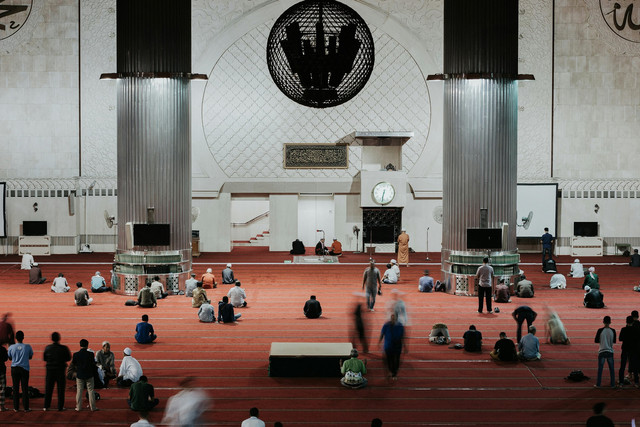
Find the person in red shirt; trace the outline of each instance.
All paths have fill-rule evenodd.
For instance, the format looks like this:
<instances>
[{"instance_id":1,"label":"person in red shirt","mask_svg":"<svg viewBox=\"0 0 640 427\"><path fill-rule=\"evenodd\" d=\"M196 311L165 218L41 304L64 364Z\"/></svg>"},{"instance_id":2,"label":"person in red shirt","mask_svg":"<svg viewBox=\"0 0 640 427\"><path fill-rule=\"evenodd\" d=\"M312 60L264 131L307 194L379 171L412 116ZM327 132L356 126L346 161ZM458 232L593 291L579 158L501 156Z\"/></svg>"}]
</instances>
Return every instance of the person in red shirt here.
<instances>
[{"instance_id":1,"label":"person in red shirt","mask_svg":"<svg viewBox=\"0 0 640 427\"><path fill-rule=\"evenodd\" d=\"M203 282L203 288L207 288L209 289L213 288L217 288L217 283L210 267L206 271L206 273L202 275L201 281Z\"/></svg>"}]
</instances>

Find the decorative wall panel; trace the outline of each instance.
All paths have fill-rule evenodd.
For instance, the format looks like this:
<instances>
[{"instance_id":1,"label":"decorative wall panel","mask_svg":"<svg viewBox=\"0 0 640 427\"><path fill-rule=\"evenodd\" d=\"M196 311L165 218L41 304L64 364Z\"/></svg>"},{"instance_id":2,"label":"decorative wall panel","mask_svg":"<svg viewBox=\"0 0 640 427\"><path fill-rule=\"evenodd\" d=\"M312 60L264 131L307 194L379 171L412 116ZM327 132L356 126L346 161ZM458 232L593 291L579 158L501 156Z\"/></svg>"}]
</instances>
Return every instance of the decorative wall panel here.
<instances>
[{"instance_id":1,"label":"decorative wall panel","mask_svg":"<svg viewBox=\"0 0 640 427\"><path fill-rule=\"evenodd\" d=\"M284 168L314 169L315 168L348 168L348 147L343 144L284 144Z\"/></svg>"}]
</instances>

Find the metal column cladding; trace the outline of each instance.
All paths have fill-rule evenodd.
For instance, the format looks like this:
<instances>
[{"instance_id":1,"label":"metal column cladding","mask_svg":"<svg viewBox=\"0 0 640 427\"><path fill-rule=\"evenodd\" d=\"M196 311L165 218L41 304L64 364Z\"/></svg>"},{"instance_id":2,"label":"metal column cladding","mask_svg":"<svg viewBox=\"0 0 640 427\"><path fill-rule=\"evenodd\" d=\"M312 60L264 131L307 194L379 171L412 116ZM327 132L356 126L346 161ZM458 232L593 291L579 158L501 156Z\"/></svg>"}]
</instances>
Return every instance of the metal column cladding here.
<instances>
[{"instance_id":1,"label":"metal column cladding","mask_svg":"<svg viewBox=\"0 0 640 427\"><path fill-rule=\"evenodd\" d=\"M190 270L191 256L191 168L190 123L191 19L191 1L178 0L117 0L117 45L118 161L118 253L141 252L180 251L183 261L188 263L184 270ZM170 246L132 246L125 223L142 224L170 224Z\"/></svg>"},{"instance_id":2,"label":"metal column cladding","mask_svg":"<svg viewBox=\"0 0 640 427\"><path fill-rule=\"evenodd\" d=\"M516 250L517 135L517 102L518 0L445 0L444 31L444 151L443 202L443 250L446 255L457 252L479 252L468 250L466 228L501 228L503 223L510 224L502 251L511 252ZM481 213L486 214L487 224L481 224Z\"/></svg>"}]
</instances>

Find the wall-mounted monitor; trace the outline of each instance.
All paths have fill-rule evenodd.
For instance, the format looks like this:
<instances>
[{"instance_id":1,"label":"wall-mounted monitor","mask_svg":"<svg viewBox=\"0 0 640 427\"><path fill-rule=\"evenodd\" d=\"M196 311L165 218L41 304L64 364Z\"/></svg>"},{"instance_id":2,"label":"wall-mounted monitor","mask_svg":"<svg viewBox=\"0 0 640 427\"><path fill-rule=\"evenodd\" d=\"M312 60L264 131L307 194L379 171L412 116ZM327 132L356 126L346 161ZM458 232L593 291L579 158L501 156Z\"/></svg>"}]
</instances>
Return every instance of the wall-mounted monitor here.
<instances>
[{"instance_id":1,"label":"wall-mounted monitor","mask_svg":"<svg viewBox=\"0 0 640 427\"><path fill-rule=\"evenodd\" d=\"M598 236L598 222L574 222L574 227L573 234L574 236L589 237L594 237Z\"/></svg>"},{"instance_id":2,"label":"wall-mounted monitor","mask_svg":"<svg viewBox=\"0 0 640 427\"><path fill-rule=\"evenodd\" d=\"M170 245L170 224L133 224L133 246L166 246Z\"/></svg>"},{"instance_id":3,"label":"wall-mounted monitor","mask_svg":"<svg viewBox=\"0 0 640 427\"><path fill-rule=\"evenodd\" d=\"M23 221L22 235L27 236L43 236L47 235L47 221Z\"/></svg>"},{"instance_id":4,"label":"wall-mounted monitor","mask_svg":"<svg viewBox=\"0 0 640 427\"><path fill-rule=\"evenodd\" d=\"M467 249L478 249L480 250L491 249L497 250L502 248L502 229L498 228L467 228Z\"/></svg>"}]
</instances>

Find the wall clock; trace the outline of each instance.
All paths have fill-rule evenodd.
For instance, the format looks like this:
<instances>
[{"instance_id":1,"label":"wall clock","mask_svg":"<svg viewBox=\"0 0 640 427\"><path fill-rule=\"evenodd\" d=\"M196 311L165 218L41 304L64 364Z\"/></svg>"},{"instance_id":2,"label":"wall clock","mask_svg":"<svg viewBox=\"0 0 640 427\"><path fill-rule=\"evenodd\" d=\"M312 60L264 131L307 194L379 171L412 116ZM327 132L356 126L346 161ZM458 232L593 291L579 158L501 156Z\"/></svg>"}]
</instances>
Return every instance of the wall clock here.
<instances>
[{"instance_id":1,"label":"wall clock","mask_svg":"<svg viewBox=\"0 0 640 427\"><path fill-rule=\"evenodd\" d=\"M395 195L395 190L392 184L385 182L380 182L374 186L372 192L372 196L375 202L382 205L385 205L389 203L394 199Z\"/></svg>"}]
</instances>

